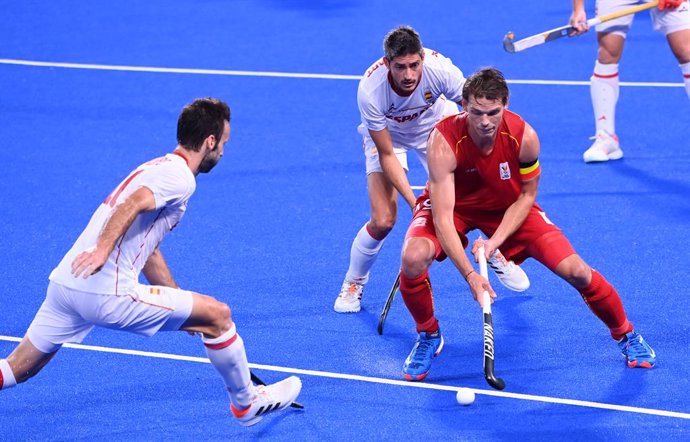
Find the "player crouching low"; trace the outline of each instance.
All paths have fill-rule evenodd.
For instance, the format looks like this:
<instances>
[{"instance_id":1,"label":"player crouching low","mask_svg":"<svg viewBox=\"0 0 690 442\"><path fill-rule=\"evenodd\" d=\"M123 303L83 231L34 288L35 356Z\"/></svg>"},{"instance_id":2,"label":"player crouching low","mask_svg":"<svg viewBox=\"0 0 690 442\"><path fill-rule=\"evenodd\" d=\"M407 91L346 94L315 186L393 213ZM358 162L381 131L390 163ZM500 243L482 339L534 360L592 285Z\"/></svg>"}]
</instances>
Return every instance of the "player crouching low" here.
<instances>
[{"instance_id":1,"label":"player crouching low","mask_svg":"<svg viewBox=\"0 0 690 442\"><path fill-rule=\"evenodd\" d=\"M173 152L142 164L125 179L99 207L78 239L51 274L45 299L21 342L6 359L0 359L0 391L32 378L52 359L65 343L79 343L97 326L151 336L160 331L183 331L200 335L210 362L222 377L230 398L232 413L242 426L258 423L265 414L286 408L297 398L302 386L299 378L292 376L276 384L256 386L252 383L244 343L237 330L228 305L210 296L179 288L158 246L163 239L180 221L195 190L197 174L210 172L220 160L230 136L230 109L225 102L212 98L200 98L186 106L179 116L177 128L178 145ZM139 283L139 273L144 274L150 285Z\"/></svg>"},{"instance_id":2,"label":"player crouching low","mask_svg":"<svg viewBox=\"0 0 690 442\"><path fill-rule=\"evenodd\" d=\"M477 260L480 245L484 245L487 259L500 247L506 258L519 263L530 257L536 259L575 288L591 310L608 328L631 368L651 368L657 363L654 351L633 328L626 315L620 298L614 287L599 273L587 265L575 251L560 229L553 224L536 202L540 168L538 159L540 147L536 131L519 116L507 110L508 88L503 75L497 69L487 68L479 71L466 80L462 95L463 113L442 119L431 133L428 145L429 183L419 199L407 232L403 250L400 292L416 324L418 339L403 366L403 378L415 381L423 380L429 372L432 359L440 353L444 344L435 315L428 269L432 262L449 257L470 287L473 297L481 303L483 291L489 291L493 302L495 294L486 278L475 272L465 253L468 232L478 228L490 239L475 241L472 251Z\"/></svg>"}]
</instances>

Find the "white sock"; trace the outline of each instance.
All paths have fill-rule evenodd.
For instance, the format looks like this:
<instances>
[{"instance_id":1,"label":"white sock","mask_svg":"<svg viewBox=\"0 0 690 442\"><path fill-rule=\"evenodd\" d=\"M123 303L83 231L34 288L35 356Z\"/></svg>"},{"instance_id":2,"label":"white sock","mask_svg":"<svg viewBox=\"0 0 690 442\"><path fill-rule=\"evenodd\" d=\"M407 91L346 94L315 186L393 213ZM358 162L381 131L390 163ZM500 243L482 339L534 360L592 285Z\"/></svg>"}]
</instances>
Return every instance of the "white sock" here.
<instances>
[{"instance_id":1,"label":"white sock","mask_svg":"<svg viewBox=\"0 0 690 442\"><path fill-rule=\"evenodd\" d=\"M16 380L9 364L5 358L0 361L0 390L7 389L16 386Z\"/></svg>"},{"instance_id":2,"label":"white sock","mask_svg":"<svg viewBox=\"0 0 690 442\"><path fill-rule=\"evenodd\" d=\"M370 270L377 258L385 239L377 240L370 235L367 229L366 223L359 231L354 240L351 249L350 261L349 268L346 275L346 279L350 281L356 280L363 283L367 283Z\"/></svg>"},{"instance_id":3,"label":"white sock","mask_svg":"<svg viewBox=\"0 0 690 442\"><path fill-rule=\"evenodd\" d=\"M232 328L218 338L212 339L202 337L206 352L212 364L224 379L232 403L238 408L245 408L250 405L254 395L254 387L251 381L247 358L244 344L242 339L236 332L236 327L233 322Z\"/></svg>"},{"instance_id":4,"label":"white sock","mask_svg":"<svg viewBox=\"0 0 690 442\"><path fill-rule=\"evenodd\" d=\"M690 62L679 65L682 71L684 79L685 89L688 96L690 99Z\"/></svg>"},{"instance_id":5,"label":"white sock","mask_svg":"<svg viewBox=\"0 0 690 442\"><path fill-rule=\"evenodd\" d=\"M595 64L594 72L590 80L590 89L595 119L596 128L597 132L604 131L611 135L615 135L615 112L619 94L619 85L618 64L602 64L597 60Z\"/></svg>"}]
</instances>

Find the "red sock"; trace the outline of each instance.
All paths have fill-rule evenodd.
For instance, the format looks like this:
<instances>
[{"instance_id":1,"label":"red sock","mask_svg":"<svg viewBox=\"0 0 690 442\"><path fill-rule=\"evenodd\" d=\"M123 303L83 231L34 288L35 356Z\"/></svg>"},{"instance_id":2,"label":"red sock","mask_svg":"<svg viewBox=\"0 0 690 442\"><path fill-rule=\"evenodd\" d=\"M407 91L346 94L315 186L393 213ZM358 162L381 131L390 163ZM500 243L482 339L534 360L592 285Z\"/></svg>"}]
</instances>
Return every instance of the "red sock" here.
<instances>
[{"instance_id":1,"label":"red sock","mask_svg":"<svg viewBox=\"0 0 690 442\"><path fill-rule=\"evenodd\" d=\"M416 278L409 278L401 271L400 285L399 288L403 299L407 307L416 323L417 332L435 332L439 329L438 322L434 315L434 311L432 290L427 270Z\"/></svg>"},{"instance_id":2,"label":"red sock","mask_svg":"<svg viewBox=\"0 0 690 442\"><path fill-rule=\"evenodd\" d=\"M578 290L582 296L585 302L594 314L608 327L613 338L617 340L622 339L624 335L633 329L632 325L628 320L623 307L621 299L613 286L598 272L592 269L592 279L589 285Z\"/></svg>"}]
</instances>

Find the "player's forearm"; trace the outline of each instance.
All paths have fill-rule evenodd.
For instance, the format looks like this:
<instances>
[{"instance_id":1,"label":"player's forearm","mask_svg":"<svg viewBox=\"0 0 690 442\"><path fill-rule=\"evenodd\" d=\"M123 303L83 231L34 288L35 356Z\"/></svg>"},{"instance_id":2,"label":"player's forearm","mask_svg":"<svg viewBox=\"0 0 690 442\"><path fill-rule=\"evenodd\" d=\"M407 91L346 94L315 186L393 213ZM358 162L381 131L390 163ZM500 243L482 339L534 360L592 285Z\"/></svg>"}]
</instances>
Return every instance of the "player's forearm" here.
<instances>
[{"instance_id":1,"label":"player's forearm","mask_svg":"<svg viewBox=\"0 0 690 442\"><path fill-rule=\"evenodd\" d=\"M472 265L466 255L461 241L455 229L452 219L439 219L435 216L434 221L434 226L436 230L439 241L443 249L446 254L454 264L464 279L467 279L467 275L474 270Z\"/></svg>"},{"instance_id":2,"label":"player's forearm","mask_svg":"<svg viewBox=\"0 0 690 442\"><path fill-rule=\"evenodd\" d=\"M115 207L114 211L109 219L106 223L98 237L96 245L98 250L103 250L108 255L112 252L118 239L123 236L140 211L134 204L130 204L128 200L123 203Z\"/></svg>"},{"instance_id":3,"label":"player's forearm","mask_svg":"<svg viewBox=\"0 0 690 442\"><path fill-rule=\"evenodd\" d=\"M391 182L396 189L402 196L411 208L414 207L416 199L408 180L405 171L398 160L395 154L380 154L379 158L382 170L387 179Z\"/></svg>"},{"instance_id":4,"label":"player's forearm","mask_svg":"<svg viewBox=\"0 0 690 442\"><path fill-rule=\"evenodd\" d=\"M572 7L574 12L579 11L583 11L584 9L584 0L573 0L572 3Z\"/></svg>"},{"instance_id":5,"label":"player's forearm","mask_svg":"<svg viewBox=\"0 0 690 442\"><path fill-rule=\"evenodd\" d=\"M498 247L523 224L531 209L535 201L535 197L531 195L522 194L506 211L501 222L496 231L491 238L494 243Z\"/></svg>"},{"instance_id":6,"label":"player's forearm","mask_svg":"<svg viewBox=\"0 0 690 442\"><path fill-rule=\"evenodd\" d=\"M158 248L156 248L152 254L151 254L142 270L149 284L177 288L178 286L174 280L166 261Z\"/></svg>"}]
</instances>

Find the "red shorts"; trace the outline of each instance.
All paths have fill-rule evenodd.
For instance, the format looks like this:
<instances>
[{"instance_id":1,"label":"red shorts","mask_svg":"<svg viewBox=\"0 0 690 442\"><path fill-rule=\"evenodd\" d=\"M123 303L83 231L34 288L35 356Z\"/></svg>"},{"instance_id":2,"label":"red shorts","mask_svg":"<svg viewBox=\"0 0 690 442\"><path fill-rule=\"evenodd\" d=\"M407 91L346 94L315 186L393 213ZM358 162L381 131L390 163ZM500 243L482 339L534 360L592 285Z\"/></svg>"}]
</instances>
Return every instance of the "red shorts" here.
<instances>
[{"instance_id":1,"label":"red shorts","mask_svg":"<svg viewBox=\"0 0 690 442\"><path fill-rule=\"evenodd\" d=\"M500 246L500 250L506 258L519 264L530 256L540 262L553 271L562 260L576 253L571 245L560 229L550 221L540 207L535 204L530 211L522 225ZM476 229L481 230L487 237L491 237L498 227L504 215L504 211L492 212L479 212L473 213L469 212L463 213L454 212L454 224L464 247L468 245L467 233ZM414 212L412 221L405 238L424 237L429 239L434 243L437 261L445 260L446 256L436 235L430 201L428 198L420 198Z\"/></svg>"}]
</instances>

